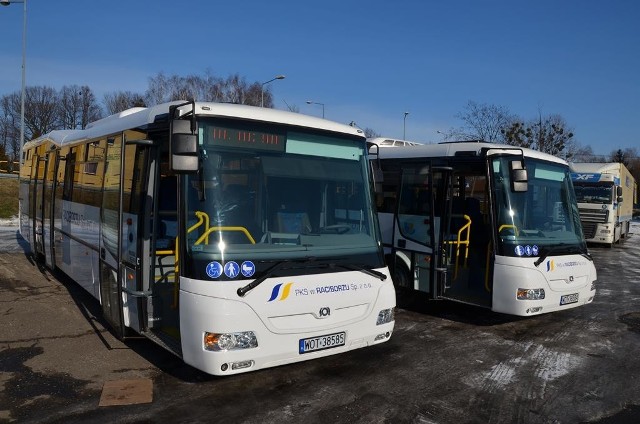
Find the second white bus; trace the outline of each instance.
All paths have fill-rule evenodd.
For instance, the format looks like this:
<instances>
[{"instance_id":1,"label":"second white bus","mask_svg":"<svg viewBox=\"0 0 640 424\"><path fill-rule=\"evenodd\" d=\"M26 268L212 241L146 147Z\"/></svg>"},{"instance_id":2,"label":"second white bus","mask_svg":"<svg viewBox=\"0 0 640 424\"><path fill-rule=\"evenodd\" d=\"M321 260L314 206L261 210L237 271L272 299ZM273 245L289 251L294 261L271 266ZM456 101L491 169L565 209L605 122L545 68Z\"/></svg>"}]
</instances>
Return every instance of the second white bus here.
<instances>
[{"instance_id":1,"label":"second white bus","mask_svg":"<svg viewBox=\"0 0 640 424\"><path fill-rule=\"evenodd\" d=\"M448 299L484 307L500 313L527 316L572 308L592 302L595 294L596 271L584 239L568 164L561 159L532 150L503 145L474 142L459 142L400 147L372 148L372 166L383 175L377 182L379 217L387 258L397 288L422 292L434 299Z\"/></svg>"}]
</instances>

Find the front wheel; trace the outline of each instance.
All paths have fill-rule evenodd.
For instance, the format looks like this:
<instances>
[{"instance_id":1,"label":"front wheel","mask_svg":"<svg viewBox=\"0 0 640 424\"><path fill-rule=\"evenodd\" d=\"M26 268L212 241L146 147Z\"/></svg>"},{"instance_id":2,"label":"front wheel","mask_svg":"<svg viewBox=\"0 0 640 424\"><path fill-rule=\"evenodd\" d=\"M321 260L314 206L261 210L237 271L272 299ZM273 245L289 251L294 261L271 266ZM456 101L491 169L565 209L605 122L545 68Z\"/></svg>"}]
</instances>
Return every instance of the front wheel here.
<instances>
[{"instance_id":1,"label":"front wheel","mask_svg":"<svg viewBox=\"0 0 640 424\"><path fill-rule=\"evenodd\" d=\"M404 289L408 289L412 288L413 283L410 271L406 265L401 261L396 261L393 267L392 272L392 279L396 287Z\"/></svg>"}]
</instances>

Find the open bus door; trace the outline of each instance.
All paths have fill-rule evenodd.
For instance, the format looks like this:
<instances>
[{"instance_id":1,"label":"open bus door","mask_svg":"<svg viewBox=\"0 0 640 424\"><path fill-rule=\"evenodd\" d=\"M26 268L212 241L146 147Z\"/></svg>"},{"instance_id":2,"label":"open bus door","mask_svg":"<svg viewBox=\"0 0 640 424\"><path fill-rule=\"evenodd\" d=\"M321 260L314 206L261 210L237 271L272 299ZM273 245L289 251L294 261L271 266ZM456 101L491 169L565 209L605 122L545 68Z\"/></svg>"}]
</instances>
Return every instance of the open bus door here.
<instances>
[{"instance_id":1,"label":"open bus door","mask_svg":"<svg viewBox=\"0 0 640 424\"><path fill-rule=\"evenodd\" d=\"M448 287L449 274L447 266L448 260L446 253L444 231L449 225L451 205L451 169L447 167L433 167L428 163L403 164L400 188L397 195L398 203L394 221L393 252L393 261L391 265L394 281L397 287L426 292L431 299L440 299Z\"/></svg>"},{"instance_id":2,"label":"open bus door","mask_svg":"<svg viewBox=\"0 0 640 424\"><path fill-rule=\"evenodd\" d=\"M100 292L103 314L118 337L125 338L128 334L127 328L140 333L145 322L143 302L148 293L143 290L143 281L145 281L145 263L148 257L148 236L149 219L144 213L148 202L146 194L147 189L149 153L151 140L135 140L135 137L128 137L124 143L122 136L107 139L107 163L104 181L102 209L101 213L102 231L100 242Z\"/></svg>"},{"instance_id":3,"label":"open bus door","mask_svg":"<svg viewBox=\"0 0 640 424\"><path fill-rule=\"evenodd\" d=\"M31 221L33 254L40 260L44 261L46 257L45 250L45 212L45 190L48 160L47 154L41 156L34 154L32 158L32 162L30 184L30 211ZM51 166L54 166L52 161ZM51 214L49 209L48 214Z\"/></svg>"}]
</instances>

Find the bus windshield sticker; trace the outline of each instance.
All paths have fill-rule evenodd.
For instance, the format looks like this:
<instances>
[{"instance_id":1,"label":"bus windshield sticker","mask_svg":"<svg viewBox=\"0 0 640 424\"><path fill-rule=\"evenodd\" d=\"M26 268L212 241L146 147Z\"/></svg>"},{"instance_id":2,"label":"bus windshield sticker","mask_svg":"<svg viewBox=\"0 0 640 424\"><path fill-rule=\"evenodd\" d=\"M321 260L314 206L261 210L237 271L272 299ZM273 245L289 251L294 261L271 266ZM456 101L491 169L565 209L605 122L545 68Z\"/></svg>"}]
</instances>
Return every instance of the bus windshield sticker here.
<instances>
[{"instance_id":1,"label":"bus windshield sticker","mask_svg":"<svg viewBox=\"0 0 640 424\"><path fill-rule=\"evenodd\" d=\"M238 265L235 261L229 261L231 262L227 262L224 266L224 271L225 275L229 278L235 278L238 276L240 269Z\"/></svg>"},{"instance_id":2,"label":"bus windshield sticker","mask_svg":"<svg viewBox=\"0 0 640 424\"><path fill-rule=\"evenodd\" d=\"M249 277L253 276L255 272L255 266L253 262L251 261L243 261L241 265L241 272L243 276L248 278Z\"/></svg>"},{"instance_id":3,"label":"bus windshield sticker","mask_svg":"<svg viewBox=\"0 0 640 424\"><path fill-rule=\"evenodd\" d=\"M206 274L211 278L219 278L222 274L223 270L222 266L219 262L215 261L213 261L208 264L206 268Z\"/></svg>"}]
</instances>

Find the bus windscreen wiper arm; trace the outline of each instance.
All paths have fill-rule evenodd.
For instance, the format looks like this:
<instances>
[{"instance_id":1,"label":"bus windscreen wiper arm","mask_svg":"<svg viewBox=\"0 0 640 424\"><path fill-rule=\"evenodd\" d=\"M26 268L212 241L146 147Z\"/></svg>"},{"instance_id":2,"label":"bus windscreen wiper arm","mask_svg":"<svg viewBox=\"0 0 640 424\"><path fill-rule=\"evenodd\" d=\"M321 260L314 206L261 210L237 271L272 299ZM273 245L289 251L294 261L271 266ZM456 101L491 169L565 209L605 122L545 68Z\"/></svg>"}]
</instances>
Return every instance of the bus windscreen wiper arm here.
<instances>
[{"instance_id":1,"label":"bus windscreen wiper arm","mask_svg":"<svg viewBox=\"0 0 640 424\"><path fill-rule=\"evenodd\" d=\"M328 266L332 268L335 267L340 267L345 269L359 271L377 278L382 281L386 280L387 276L380 272L372 269L366 268L362 266L350 264L340 264L332 263Z\"/></svg>"},{"instance_id":2,"label":"bus windscreen wiper arm","mask_svg":"<svg viewBox=\"0 0 640 424\"><path fill-rule=\"evenodd\" d=\"M560 244L562 245L557 245L550 248L545 248L541 249L541 254L539 258L533 263L537 267L552 253L560 251L564 253L578 253L583 256L592 261L592 259L589 254L584 252L579 248L575 246L569 246L566 244Z\"/></svg>"},{"instance_id":3,"label":"bus windscreen wiper arm","mask_svg":"<svg viewBox=\"0 0 640 424\"><path fill-rule=\"evenodd\" d=\"M268 269L259 277L254 280L248 284L240 288L238 288L237 293L239 297L243 297L251 290L259 285L274 274L277 271L284 268L288 265L298 262L305 262L314 261L316 257L308 257L298 260L289 260L278 262L273 265Z\"/></svg>"}]
</instances>

